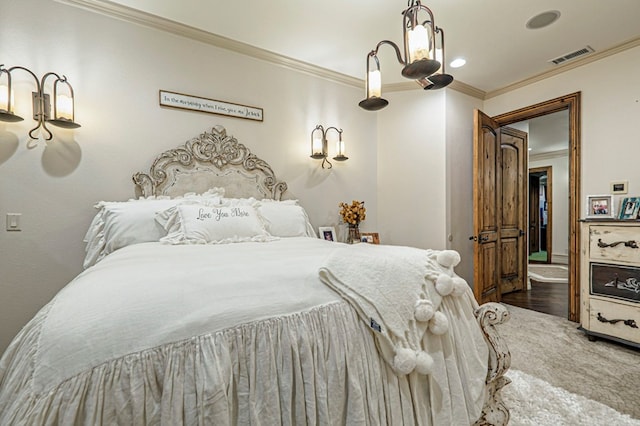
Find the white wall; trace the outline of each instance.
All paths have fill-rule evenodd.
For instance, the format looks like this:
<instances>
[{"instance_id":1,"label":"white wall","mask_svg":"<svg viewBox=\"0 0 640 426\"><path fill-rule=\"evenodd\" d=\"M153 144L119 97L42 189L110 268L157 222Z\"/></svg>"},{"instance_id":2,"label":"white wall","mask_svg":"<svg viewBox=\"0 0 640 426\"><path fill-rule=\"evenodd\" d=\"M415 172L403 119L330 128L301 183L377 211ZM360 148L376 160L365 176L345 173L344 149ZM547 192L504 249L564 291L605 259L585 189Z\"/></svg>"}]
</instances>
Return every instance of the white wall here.
<instances>
[{"instance_id":1,"label":"white wall","mask_svg":"<svg viewBox=\"0 0 640 426\"><path fill-rule=\"evenodd\" d=\"M0 18L0 64L25 66L40 76L51 70L67 76L76 93L76 119L83 127L74 131L55 129L55 139L48 144L40 140L34 149L27 149L27 133L34 123L30 118L19 124L0 122L0 220L9 212L22 213L22 232L8 232L0 227L0 351L37 310L80 271L85 249L82 239L94 212L93 205L100 200L125 200L135 195L131 177L134 172L147 171L156 154L178 145L219 123L260 157L271 164L278 177L289 184L290 196L301 199L314 226L338 224L338 202L355 199L366 200L368 211L363 230L378 230L376 116L357 107L364 89L338 84L183 38L50 1L26 0L3 3ZM263 123L195 112L159 108L158 89L168 90L264 108ZM350 159L327 170L320 169L320 162L309 158L310 133L316 124L343 128ZM14 73L16 113L29 118L31 105L20 103L34 87L26 73Z\"/></svg>"},{"instance_id":2,"label":"white wall","mask_svg":"<svg viewBox=\"0 0 640 426\"><path fill-rule=\"evenodd\" d=\"M446 245L445 219L446 215L446 164L444 160L446 152L445 127L445 91L427 92L420 90L389 93L382 95L389 100L389 105L378 113L378 182L378 222L382 243L408 245L423 248L444 249Z\"/></svg>"},{"instance_id":3,"label":"white wall","mask_svg":"<svg viewBox=\"0 0 640 426\"><path fill-rule=\"evenodd\" d=\"M473 260L474 242L469 240L473 233L473 110L482 108L482 101L453 90L446 90L446 163L447 167L446 178L446 192L448 211L446 224L448 244L447 248L459 251L462 260L455 270L457 274L464 278L471 284L473 283Z\"/></svg>"},{"instance_id":4,"label":"white wall","mask_svg":"<svg viewBox=\"0 0 640 426\"><path fill-rule=\"evenodd\" d=\"M590 194L609 194L611 181L629 180L629 196L640 194L640 169L637 165L637 160L640 155L640 145L637 140L638 130L637 122L640 115L640 46L617 54L485 101L484 108L485 112L492 116L514 110L571 93L582 92L581 118L582 194L579 194L582 207L581 214L584 218L584 205L586 196Z\"/></svg>"}]
</instances>

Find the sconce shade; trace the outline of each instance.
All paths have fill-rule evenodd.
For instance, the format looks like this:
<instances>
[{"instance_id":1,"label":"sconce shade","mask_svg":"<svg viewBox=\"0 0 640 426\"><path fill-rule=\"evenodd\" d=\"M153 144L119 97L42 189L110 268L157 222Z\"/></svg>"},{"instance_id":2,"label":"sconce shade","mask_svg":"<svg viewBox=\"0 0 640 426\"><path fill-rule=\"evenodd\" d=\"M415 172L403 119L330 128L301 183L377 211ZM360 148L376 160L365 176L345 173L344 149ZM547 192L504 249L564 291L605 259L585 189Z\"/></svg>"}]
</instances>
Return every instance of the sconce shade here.
<instances>
[{"instance_id":1,"label":"sconce shade","mask_svg":"<svg viewBox=\"0 0 640 426\"><path fill-rule=\"evenodd\" d=\"M343 161L348 160L348 158L345 154L345 144L343 140L342 139L342 132L340 132L339 135L339 139L336 144L336 152L337 152L336 156L332 158L337 161Z\"/></svg>"},{"instance_id":2,"label":"sconce shade","mask_svg":"<svg viewBox=\"0 0 640 426\"><path fill-rule=\"evenodd\" d=\"M8 70L4 69L2 65L0 65L0 121L11 122L16 122L23 121L23 118L14 114L13 109L14 100L13 99L13 93L11 89L11 76Z\"/></svg>"},{"instance_id":3,"label":"sconce shade","mask_svg":"<svg viewBox=\"0 0 640 426\"><path fill-rule=\"evenodd\" d=\"M74 101L73 90L70 84L66 81L66 77L64 75L63 78L59 78L55 81L53 93L54 100L53 117L47 120L47 122L62 128L72 129L81 127L80 125L74 122ZM58 84L66 86L69 94L58 94Z\"/></svg>"},{"instance_id":4,"label":"sconce shade","mask_svg":"<svg viewBox=\"0 0 640 426\"><path fill-rule=\"evenodd\" d=\"M368 92L367 94L369 98L374 97L381 97L381 74L379 69L372 71L368 72Z\"/></svg>"}]
</instances>

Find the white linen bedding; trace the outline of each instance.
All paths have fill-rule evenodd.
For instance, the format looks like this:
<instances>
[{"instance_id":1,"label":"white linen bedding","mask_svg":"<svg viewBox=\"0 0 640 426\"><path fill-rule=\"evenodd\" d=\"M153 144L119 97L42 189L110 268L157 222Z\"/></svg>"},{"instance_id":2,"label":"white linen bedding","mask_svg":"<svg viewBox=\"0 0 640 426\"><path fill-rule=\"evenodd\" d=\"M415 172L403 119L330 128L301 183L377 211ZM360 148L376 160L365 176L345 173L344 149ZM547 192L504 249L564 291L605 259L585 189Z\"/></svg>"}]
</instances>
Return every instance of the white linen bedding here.
<instances>
[{"instance_id":1,"label":"white linen bedding","mask_svg":"<svg viewBox=\"0 0 640 426\"><path fill-rule=\"evenodd\" d=\"M391 424L452 425L472 423L479 415L483 404L488 351L473 312L476 305L470 291L462 297L443 299L441 309L449 321L449 333L431 341L434 370L430 377L416 373L397 377L378 353L371 332L349 305L318 279L318 270L330 253L341 245L319 239L299 237L263 243L250 242L221 245L166 245L158 243L135 244L114 252L71 282L21 331L0 360L0 424L264 424Z\"/></svg>"}]
</instances>

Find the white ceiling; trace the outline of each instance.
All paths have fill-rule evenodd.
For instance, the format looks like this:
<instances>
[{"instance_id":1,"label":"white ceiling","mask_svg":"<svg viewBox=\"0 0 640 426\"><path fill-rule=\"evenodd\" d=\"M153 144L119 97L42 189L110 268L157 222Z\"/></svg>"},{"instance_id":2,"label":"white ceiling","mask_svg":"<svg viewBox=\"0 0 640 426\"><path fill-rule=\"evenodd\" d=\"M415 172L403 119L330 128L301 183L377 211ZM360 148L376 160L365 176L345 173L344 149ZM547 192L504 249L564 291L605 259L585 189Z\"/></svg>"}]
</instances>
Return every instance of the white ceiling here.
<instances>
[{"instance_id":1,"label":"white ceiling","mask_svg":"<svg viewBox=\"0 0 640 426\"><path fill-rule=\"evenodd\" d=\"M588 46L594 48L596 55L626 43L640 46L640 0L426 0L422 3L433 11L436 25L445 30L446 61L463 56L468 62L463 68L447 70L456 80L488 93L555 69L549 60ZM210 0L111 0L116 3L257 47L277 54L360 79L365 78L366 56L382 39L402 43L402 12L408 2L399 0L275 0L263 1L255 0L233 1ZM392 49L382 45L380 52L384 84L405 82ZM548 10L560 10L561 16L556 22L546 28L530 30L525 27L526 22L535 15Z\"/></svg>"}]
</instances>

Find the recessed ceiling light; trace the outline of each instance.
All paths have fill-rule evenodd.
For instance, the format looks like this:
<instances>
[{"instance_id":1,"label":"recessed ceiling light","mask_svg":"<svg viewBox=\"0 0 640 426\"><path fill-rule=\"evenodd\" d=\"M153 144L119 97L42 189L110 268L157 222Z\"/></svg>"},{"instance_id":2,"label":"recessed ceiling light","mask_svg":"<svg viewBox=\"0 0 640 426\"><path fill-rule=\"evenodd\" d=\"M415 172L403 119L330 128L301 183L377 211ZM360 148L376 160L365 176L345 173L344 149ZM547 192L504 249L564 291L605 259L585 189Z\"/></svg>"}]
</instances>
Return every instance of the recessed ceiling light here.
<instances>
[{"instance_id":1,"label":"recessed ceiling light","mask_svg":"<svg viewBox=\"0 0 640 426\"><path fill-rule=\"evenodd\" d=\"M457 68L461 67L466 64L466 60L462 58L457 58L452 61L451 60L450 66L453 68Z\"/></svg>"},{"instance_id":2,"label":"recessed ceiling light","mask_svg":"<svg viewBox=\"0 0 640 426\"><path fill-rule=\"evenodd\" d=\"M557 20L561 16L560 12L556 10L546 11L534 16L528 20L526 24L526 28L531 29L539 29L547 26L551 24Z\"/></svg>"}]
</instances>

